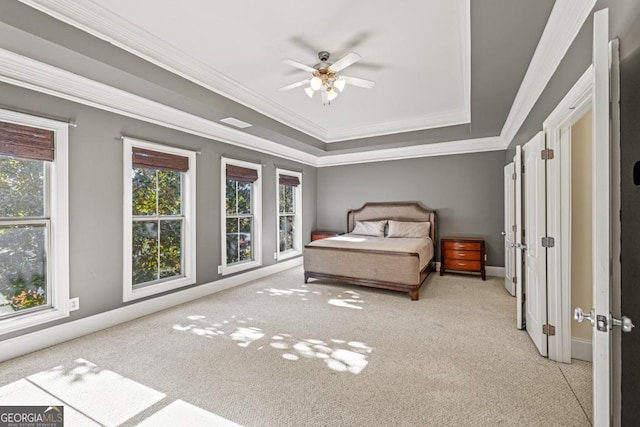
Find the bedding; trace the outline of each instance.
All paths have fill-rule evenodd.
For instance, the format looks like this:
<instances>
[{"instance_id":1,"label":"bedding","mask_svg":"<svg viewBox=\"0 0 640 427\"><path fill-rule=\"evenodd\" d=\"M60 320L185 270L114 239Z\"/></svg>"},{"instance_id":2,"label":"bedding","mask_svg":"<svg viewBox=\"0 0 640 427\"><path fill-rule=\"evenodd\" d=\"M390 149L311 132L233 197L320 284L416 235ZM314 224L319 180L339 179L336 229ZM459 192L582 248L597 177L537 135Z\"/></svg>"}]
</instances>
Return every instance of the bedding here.
<instances>
[{"instance_id":1,"label":"bedding","mask_svg":"<svg viewBox=\"0 0 640 427\"><path fill-rule=\"evenodd\" d=\"M340 236L314 241L304 247L303 254L305 284L309 278L338 280L346 283L408 292L412 300L417 300L419 296L419 288L429 273L435 269L434 252L435 244L435 212L428 210L413 202L395 203L368 203L359 209L349 211L347 215L347 234ZM404 236L426 236L427 237L406 237Z\"/></svg>"}]
</instances>

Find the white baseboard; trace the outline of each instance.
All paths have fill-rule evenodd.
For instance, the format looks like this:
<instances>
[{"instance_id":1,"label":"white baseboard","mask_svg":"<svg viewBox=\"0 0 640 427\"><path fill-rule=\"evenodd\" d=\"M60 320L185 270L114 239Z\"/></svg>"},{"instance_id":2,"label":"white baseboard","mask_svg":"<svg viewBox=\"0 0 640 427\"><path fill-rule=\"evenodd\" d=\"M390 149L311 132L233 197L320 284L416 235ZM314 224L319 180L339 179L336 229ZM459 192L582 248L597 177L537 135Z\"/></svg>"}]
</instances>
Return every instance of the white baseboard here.
<instances>
[{"instance_id":1,"label":"white baseboard","mask_svg":"<svg viewBox=\"0 0 640 427\"><path fill-rule=\"evenodd\" d=\"M492 266L485 266L485 271L488 276L503 277L505 276L505 269L504 267ZM436 271L439 271L440 267L440 262L436 262Z\"/></svg>"},{"instance_id":2,"label":"white baseboard","mask_svg":"<svg viewBox=\"0 0 640 427\"><path fill-rule=\"evenodd\" d=\"M592 341L576 337L571 337L571 358L581 360L592 362L592 357L593 356L592 349Z\"/></svg>"},{"instance_id":3,"label":"white baseboard","mask_svg":"<svg viewBox=\"0 0 640 427\"><path fill-rule=\"evenodd\" d=\"M302 257L293 259L248 272L155 298L135 303L105 312L9 339L0 342L0 362L48 347L125 322L144 316L215 293L298 266L302 264Z\"/></svg>"}]
</instances>

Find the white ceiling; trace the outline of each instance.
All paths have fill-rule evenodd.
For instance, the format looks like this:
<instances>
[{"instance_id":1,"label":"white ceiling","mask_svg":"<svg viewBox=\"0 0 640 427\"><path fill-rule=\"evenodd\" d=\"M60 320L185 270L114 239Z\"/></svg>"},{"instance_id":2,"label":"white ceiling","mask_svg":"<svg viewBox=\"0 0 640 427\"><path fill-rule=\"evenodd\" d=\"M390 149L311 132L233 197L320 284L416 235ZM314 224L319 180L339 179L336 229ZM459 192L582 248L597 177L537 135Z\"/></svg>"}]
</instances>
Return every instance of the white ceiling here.
<instances>
[{"instance_id":1,"label":"white ceiling","mask_svg":"<svg viewBox=\"0 0 640 427\"><path fill-rule=\"evenodd\" d=\"M75 0L69 4L78 9L91 10L99 16L100 22L94 21L90 26L111 28L118 40L134 49L149 52L170 67L186 73L198 69L207 74L211 89L322 141L329 142L446 126L470 122L470 45L469 0L403 0L402 7L393 7L388 0L326 0L322 2L283 0L249 0L220 3L203 0L182 1L174 0L109 0L103 1ZM278 88L306 78L308 73L283 64L283 59L293 59L311 66L318 62L317 52L321 50L330 51L332 63L351 50L360 54L361 61L344 70L342 74L376 81L373 90L349 86L329 106L323 107L318 94L309 100L302 87L279 93Z\"/></svg>"}]
</instances>

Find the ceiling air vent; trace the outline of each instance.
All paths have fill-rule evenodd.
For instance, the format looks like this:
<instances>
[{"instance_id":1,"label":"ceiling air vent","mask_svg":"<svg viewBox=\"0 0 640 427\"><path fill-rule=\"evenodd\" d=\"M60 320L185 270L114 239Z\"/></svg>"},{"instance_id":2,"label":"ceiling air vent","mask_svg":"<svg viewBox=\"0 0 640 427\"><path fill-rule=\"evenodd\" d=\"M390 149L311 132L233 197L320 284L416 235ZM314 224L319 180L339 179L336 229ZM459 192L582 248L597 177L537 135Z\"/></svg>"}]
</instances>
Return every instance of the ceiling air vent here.
<instances>
[{"instance_id":1,"label":"ceiling air vent","mask_svg":"<svg viewBox=\"0 0 640 427\"><path fill-rule=\"evenodd\" d=\"M222 122L238 128L246 128L252 126L251 124L245 122L232 117L228 117L220 120Z\"/></svg>"}]
</instances>

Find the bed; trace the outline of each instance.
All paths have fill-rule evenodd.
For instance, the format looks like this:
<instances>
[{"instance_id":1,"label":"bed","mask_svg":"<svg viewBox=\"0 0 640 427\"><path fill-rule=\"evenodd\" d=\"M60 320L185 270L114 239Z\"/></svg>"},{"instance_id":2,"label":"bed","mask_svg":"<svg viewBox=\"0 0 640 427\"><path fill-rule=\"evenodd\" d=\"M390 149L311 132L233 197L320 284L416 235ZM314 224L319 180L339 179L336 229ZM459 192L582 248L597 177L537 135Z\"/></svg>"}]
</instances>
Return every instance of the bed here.
<instances>
[{"instance_id":1,"label":"bed","mask_svg":"<svg viewBox=\"0 0 640 427\"><path fill-rule=\"evenodd\" d=\"M419 300L419 288L429 273L435 270L436 214L414 202L366 203L362 208L349 211L347 215L347 234L314 241L305 246L303 251L304 275L305 283L311 278L336 280L351 284L400 291L409 293L411 300Z\"/></svg>"}]
</instances>

